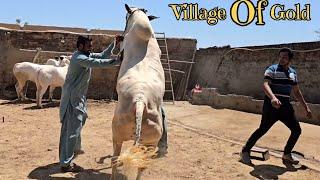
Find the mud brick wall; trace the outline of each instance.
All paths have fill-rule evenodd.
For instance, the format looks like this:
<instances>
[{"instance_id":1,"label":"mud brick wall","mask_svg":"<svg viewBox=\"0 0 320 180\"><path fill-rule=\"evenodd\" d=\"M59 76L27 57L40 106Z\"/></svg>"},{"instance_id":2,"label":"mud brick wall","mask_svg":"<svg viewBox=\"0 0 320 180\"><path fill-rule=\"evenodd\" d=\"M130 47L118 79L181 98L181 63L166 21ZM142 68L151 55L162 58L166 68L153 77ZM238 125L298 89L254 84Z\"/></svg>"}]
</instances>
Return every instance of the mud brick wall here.
<instances>
[{"instance_id":1,"label":"mud brick wall","mask_svg":"<svg viewBox=\"0 0 320 180\"><path fill-rule=\"evenodd\" d=\"M47 31L21 30L0 28L0 81L0 95L11 98L15 97L14 85L16 81L12 73L12 69L15 63L25 61L32 62L36 52L23 50L26 49L33 50L40 47L44 51L56 51L54 52L42 52L35 63L44 64L48 58L52 58L55 56L74 52L76 48L76 40L80 33L61 31L57 31L51 30ZM115 90L117 75L119 67L111 67L113 68L93 69L92 76L88 91L88 97L96 99L116 99L116 92ZM196 39L168 38L167 40L169 57L172 59L188 61L192 61L192 54L196 49ZM89 35L93 40L93 52L102 52L113 40L114 34L119 31L110 31L110 34L95 34L106 32L102 30L92 30L93 34L87 33L81 35ZM186 75L190 67L183 64L176 64L172 64L172 68L186 72L185 75L177 74L172 73L175 93L175 96L182 98L184 88L186 81ZM28 93L29 97L34 97L35 91L35 87L33 83L30 83ZM60 90L56 90L54 98L60 98ZM43 30L44 26L40 28Z\"/></svg>"}]
</instances>

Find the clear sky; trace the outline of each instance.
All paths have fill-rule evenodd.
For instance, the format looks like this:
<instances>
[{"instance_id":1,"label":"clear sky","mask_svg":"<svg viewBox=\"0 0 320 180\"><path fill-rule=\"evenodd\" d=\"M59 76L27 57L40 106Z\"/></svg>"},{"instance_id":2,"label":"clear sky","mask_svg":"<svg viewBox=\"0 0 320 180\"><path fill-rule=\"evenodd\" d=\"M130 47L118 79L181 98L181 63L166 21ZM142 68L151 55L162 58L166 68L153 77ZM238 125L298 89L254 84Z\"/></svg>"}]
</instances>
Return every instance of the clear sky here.
<instances>
[{"instance_id":1,"label":"clear sky","mask_svg":"<svg viewBox=\"0 0 320 180\"><path fill-rule=\"evenodd\" d=\"M125 23L125 13L124 4L126 3L131 6L142 7L148 10L148 13L160 17L152 22L155 32L165 32L168 36L194 38L198 39L198 47L205 47L231 45L233 47L256 45L278 44L283 43L317 41L320 37L314 32L320 29L320 0L269 0L269 4L263 13L266 24L265 26L256 26L254 22L248 26L242 27L235 24L230 17L230 10L232 3L236 0L184 0L186 1L162 0L154 1L148 0L76 0L5 0L1 2L0 22L7 23L14 23L17 18L34 25L48 25L74 27L123 30ZM174 3L198 3L200 8L205 8L209 10L217 6L227 10L227 19L214 26L210 26L204 21L177 21L172 10L168 5ZM269 13L272 5L277 4L284 4L288 8L294 8L295 3L299 3L303 6L309 2L311 5L311 21L275 21L271 19ZM245 17L247 12L245 6L240 6L240 13L241 18ZM255 5L258 0L251 0Z\"/></svg>"}]
</instances>

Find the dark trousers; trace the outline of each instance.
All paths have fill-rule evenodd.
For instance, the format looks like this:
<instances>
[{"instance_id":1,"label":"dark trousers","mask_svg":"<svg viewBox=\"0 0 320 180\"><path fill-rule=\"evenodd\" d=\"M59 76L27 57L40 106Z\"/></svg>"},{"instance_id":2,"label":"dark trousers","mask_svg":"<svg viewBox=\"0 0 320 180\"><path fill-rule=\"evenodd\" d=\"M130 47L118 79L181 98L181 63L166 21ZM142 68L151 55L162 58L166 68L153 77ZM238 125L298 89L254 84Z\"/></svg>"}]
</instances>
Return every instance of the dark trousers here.
<instances>
[{"instance_id":1,"label":"dark trousers","mask_svg":"<svg viewBox=\"0 0 320 180\"><path fill-rule=\"evenodd\" d=\"M158 146L159 148L163 148L167 149L168 147L168 143L167 134L168 130L167 127L168 129L167 123L167 119L165 111L163 105L161 105L161 112L163 124L163 133L160 140L159 139Z\"/></svg>"},{"instance_id":2,"label":"dark trousers","mask_svg":"<svg viewBox=\"0 0 320 180\"><path fill-rule=\"evenodd\" d=\"M246 144L243 148L242 152L250 152L251 149L260 138L279 120L283 123L291 130L291 134L284 149L284 154L289 154L292 150L298 139L301 133L301 129L300 125L295 116L293 108L291 104L290 103L289 98L284 98L278 97L282 104L280 108L278 109L274 108L271 103L271 100L267 97L265 97L263 108L263 112L261 122L259 128L251 135Z\"/></svg>"}]
</instances>

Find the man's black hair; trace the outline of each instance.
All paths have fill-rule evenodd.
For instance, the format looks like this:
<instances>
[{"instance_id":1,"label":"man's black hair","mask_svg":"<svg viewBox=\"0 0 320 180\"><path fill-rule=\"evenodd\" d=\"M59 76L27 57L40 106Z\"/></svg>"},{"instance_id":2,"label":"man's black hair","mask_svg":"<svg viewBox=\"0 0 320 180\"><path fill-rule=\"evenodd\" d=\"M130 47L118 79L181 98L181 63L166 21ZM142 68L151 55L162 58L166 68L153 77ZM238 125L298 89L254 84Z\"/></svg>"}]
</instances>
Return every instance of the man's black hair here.
<instances>
[{"instance_id":1,"label":"man's black hair","mask_svg":"<svg viewBox=\"0 0 320 180\"><path fill-rule=\"evenodd\" d=\"M92 40L92 39L88 37L90 36L85 37L80 35L79 37L78 35L77 43L77 47L78 49L81 43L83 46L84 46L86 42L91 42Z\"/></svg>"},{"instance_id":2,"label":"man's black hair","mask_svg":"<svg viewBox=\"0 0 320 180\"><path fill-rule=\"evenodd\" d=\"M283 48L279 51L279 55L281 52L287 52L289 56L290 61L294 56L293 51L289 48Z\"/></svg>"}]
</instances>

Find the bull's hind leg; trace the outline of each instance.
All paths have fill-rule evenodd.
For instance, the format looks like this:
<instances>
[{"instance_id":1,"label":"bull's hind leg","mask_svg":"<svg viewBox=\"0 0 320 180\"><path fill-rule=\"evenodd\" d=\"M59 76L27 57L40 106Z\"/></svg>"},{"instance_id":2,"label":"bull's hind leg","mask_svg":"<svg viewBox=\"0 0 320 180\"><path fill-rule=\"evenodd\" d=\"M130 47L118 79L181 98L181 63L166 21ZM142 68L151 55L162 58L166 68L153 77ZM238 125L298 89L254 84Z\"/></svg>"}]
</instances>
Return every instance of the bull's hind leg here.
<instances>
[{"instance_id":1,"label":"bull's hind leg","mask_svg":"<svg viewBox=\"0 0 320 180\"><path fill-rule=\"evenodd\" d=\"M139 168L138 171L137 177L136 180L140 180L142 175L143 169Z\"/></svg>"},{"instance_id":2,"label":"bull's hind leg","mask_svg":"<svg viewBox=\"0 0 320 180\"><path fill-rule=\"evenodd\" d=\"M117 142L117 141L113 139L113 157L111 158L112 174L111 178L112 180L116 180L117 178L116 179L117 173L117 161L118 157L120 154L122 146L122 142Z\"/></svg>"},{"instance_id":3,"label":"bull's hind leg","mask_svg":"<svg viewBox=\"0 0 320 180\"><path fill-rule=\"evenodd\" d=\"M55 88L54 86L50 86L49 89L49 101L52 102L53 100L53 92Z\"/></svg>"},{"instance_id":4,"label":"bull's hind leg","mask_svg":"<svg viewBox=\"0 0 320 180\"><path fill-rule=\"evenodd\" d=\"M151 151L155 151L157 146L157 143L151 143L153 144L144 145L146 146L148 150L146 150L150 152ZM144 168L138 168L138 172L137 175L136 180L140 180L144 170L146 169ZM150 155L148 158L152 158Z\"/></svg>"},{"instance_id":5,"label":"bull's hind leg","mask_svg":"<svg viewBox=\"0 0 320 180\"><path fill-rule=\"evenodd\" d=\"M21 100L21 96L19 90L19 84L18 81L15 85L15 87L17 95L18 100Z\"/></svg>"},{"instance_id":6,"label":"bull's hind leg","mask_svg":"<svg viewBox=\"0 0 320 180\"><path fill-rule=\"evenodd\" d=\"M25 86L26 81L22 80L18 80L18 81L15 86L17 95L18 97L18 99L24 100L26 99L25 95L23 91L23 87Z\"/></svg>"},{"instance_id":7,"label":"bull's hind leg","mask_svg":"<svg viewBox=\"0 0 320 180\"><path fill-rule=\"evenodd\" d=\"M37 106L40 108L44 107L42 105L42 99L45 92L48 87L47 85L43 85L43 86L37 84L37 98L36 96L37 102Z\"/></svg>"}]
</instances>

